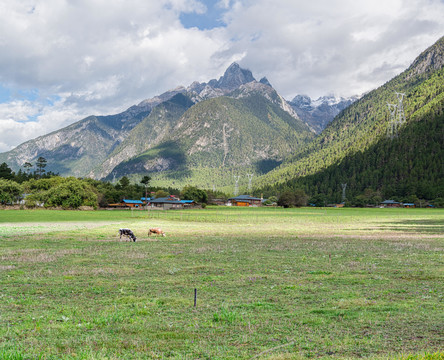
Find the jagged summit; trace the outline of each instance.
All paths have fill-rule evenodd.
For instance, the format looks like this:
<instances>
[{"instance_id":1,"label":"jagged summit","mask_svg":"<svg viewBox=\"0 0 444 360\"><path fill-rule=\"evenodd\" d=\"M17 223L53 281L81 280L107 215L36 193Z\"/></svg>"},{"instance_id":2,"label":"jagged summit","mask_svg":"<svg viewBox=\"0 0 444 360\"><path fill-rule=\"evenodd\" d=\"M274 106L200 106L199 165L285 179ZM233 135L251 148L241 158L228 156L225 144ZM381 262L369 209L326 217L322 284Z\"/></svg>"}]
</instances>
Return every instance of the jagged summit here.
<instances>
[{"instance_id":1,"label":"jagged summit","mask_svg":"<svg viewBox=\"0 0 444 360\"><path fill-rule=\"evenodd\" d=\"M291 104L298 107L303 108L310 107L312 100L308 95L297 95L291 100Z\"/></svg>"},{"instance_id":2,"label":"jagged summit","mask_svg":"<svg viewBox=\"0 0 444 360\"><path fill-rule=\"evenodd\" d=\"M248 83L256 81L251 71L240 67L241 66L234 61L226 70L223 76L220 77L219 80L213 79L206 83L193 82L186 90L191 93L195 93L194 98L196 102L229 94L231 92Z\"/></svg>"},{"instance_id":3,"label":"jagged summit","mask_svg":"<svg viewBox=\"0 0 444 360\"><path fill-rule=\"evenodd\" d=\"M238 63L233 62L226 70L223 76L220 77L219 80L213 79L206 83L200 83L196 80L186 88L182 86L179 86L174 89L169 90L159 95L149 99L144 100L137 106L148 106L152 108L180 93L184 94L188 92L194 93L198 95L193 99L197 102L206 99L208 99L225 95L248 83L256 81L250 70L241 68ZM271 87L271 85L265 77L260 82Z\"/></svg>"},{"instance_id":4,"label":"jagged summit","mask_svg":"<svg viewBox=\"0 0 444 360\"><path fill-rule=\"evenodd\" d=\"M229 90L233 90L244 84L251 82L255 80L250 70L241 68L240 65L235 62L234 61L227 69L222 77L218 81L215 87Z\"/></svg>"},{"instance_id":5,"label":"jagged summit","mask_svg":"<svg viewBox=\"0 0 444 360\"><path fill-rule=\"evenodd\" d=\"M315 100L311 99L308 95L296 95L289 103L295 111L299 117L318 133L320 133L334 118L338 114L347 107L351 105L355 101L359 99L359 96L354 96L349 98L345 98L332 94L320 97Z\"/></svg>"}]
</instances>

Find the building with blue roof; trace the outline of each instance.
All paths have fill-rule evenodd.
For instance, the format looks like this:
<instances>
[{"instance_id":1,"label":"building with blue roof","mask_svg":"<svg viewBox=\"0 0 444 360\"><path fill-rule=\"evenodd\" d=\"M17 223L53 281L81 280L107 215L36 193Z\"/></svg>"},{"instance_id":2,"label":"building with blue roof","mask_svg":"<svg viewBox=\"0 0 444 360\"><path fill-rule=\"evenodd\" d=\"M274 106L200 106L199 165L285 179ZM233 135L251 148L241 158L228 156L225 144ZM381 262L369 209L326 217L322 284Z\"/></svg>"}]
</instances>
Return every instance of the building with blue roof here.
<instances>
[{"instance_id":1,"label":"building with blue roof","mask_svg":"<svg viewBox=\"0 0 444 360\"><path fill-rule=\"evenodd\" d=\"M118 208L141 208L146 204L139 200L135 200L124 199L122 202L108 205L109 207Z\"/></svg>"},{"instance_id":2,"label":"building with blue roof","mask_svg":"<svg viewBox=\"0 0 444 360\"><path fill-rule=\"evenodd\" d=\"M160 208L165 210L170 209L181 209L185 207L189 207L195 204L194 200L179 200L175 198L171 197L165 197L161 198L151 199L149 202L149 206L153 207L154 208Z\"/></svg>"},{"instance_id":3,"label":"building with blue roof","mask_svg":"<svg viewBox=\"0 0 444 360\"><path fill-rule=\"evenodd\" d=\"M402 203L403 207L408 208L416 208L416 204L412 203L403 203L403 205Z\"/></svg>"},{"instance_id":4,"label":"building with blue roof","mask_svg":"<svg viewBox=\"0 0 444 360\"><path fill-rule=\"evenodd\" d=\"M184 207L184 203L179 200L169 197L165 197L161 198L151 199L149 202L149 206L150 206L154 208L160 208L165 210L170 209L181 209Z\"/></svg>"}]
</instances>

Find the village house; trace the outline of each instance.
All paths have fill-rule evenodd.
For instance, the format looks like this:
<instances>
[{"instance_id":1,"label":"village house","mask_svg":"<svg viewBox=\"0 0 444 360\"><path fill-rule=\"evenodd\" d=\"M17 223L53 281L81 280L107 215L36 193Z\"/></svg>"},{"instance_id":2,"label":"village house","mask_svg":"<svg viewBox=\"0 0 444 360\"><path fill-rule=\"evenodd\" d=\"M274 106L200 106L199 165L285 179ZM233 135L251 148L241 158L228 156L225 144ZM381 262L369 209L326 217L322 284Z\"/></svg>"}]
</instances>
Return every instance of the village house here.
<instances>
[{"instance_id":1,"label":"village house","mask_svg":"<svg viewBox=\"0 0 444 360\"><path fill-rule=\"evenodd\" d=\"M404 203L402 204L404 208L416 208L416 204L412 203Z\"/></svg>"},{"instance_id":2,"label":"village house","mask_svg":"<svg viewBox=\"0 0 444 360\"><path fill-rule=\"evenodd\" d=\"M178 200L177 198L173 197L169 196L171 197L166 197L154 199L151 199L148 204L151 208L156 208L165 210L172 209L182 209L184 208L193 206L195 204L194 200Z\"/></svg>"},{"instance_id":3,"label":"village house","mask_svg":"<svg viewBox=\"0 0 444 360\"><path fill-rule=\"evenodd\" d=\"M228 206L242 206L246 207L251 206L261 206L262 204L262 199L249 196L250 195L239 195L239 196L231 198L228 199Z\"/></svg>"},{"instance_id":4,"label":"village house","mask_svg":"<svg viewBox=\"0 0 444 360\"><path fill-rule=\"evenodd\" d=\"M401 207L402 205L401 203L393 200L386 200L380 203L382 204L379 204L383 207Z\"/></svg>"},{"instance_id":5,"label":"village house","mask_svg":"<svg viewBox=\"0 0 444 360\"><path fill-rule=\"evenodd\" d=\"M123 202L111 204L109 204L108 207L117 208L141 208L145 205L144 204L141 200L129 200L125 199L121 201Z\"/></svg>"}]
</instances>

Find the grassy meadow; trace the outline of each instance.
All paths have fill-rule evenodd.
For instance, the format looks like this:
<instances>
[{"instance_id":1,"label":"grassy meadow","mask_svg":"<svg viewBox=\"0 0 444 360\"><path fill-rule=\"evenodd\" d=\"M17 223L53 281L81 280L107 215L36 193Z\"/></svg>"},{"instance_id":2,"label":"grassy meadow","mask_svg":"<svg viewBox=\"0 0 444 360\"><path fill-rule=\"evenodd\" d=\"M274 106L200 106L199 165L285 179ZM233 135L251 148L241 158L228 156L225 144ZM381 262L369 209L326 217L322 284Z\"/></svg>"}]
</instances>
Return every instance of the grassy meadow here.
<instances>
[{"instance_id":1,"label":"grassy meadow","mask_svg":"<svg viewBox=\"0 0 444 360\"><path fill-rule=\"evenodd\" d=\"M305 208L297 209L208 207L200 210L168 211L100 211L0 210L0 359L248 359L369 358L444 359L444 209L333 209ZM120 227L132 228L138 242L120 241L117 232ZM147 236L147 228L157 226L166 231L166 237ZM197 292L197 301L194 307L194 288Z\"/></svg>"}]
</instances>

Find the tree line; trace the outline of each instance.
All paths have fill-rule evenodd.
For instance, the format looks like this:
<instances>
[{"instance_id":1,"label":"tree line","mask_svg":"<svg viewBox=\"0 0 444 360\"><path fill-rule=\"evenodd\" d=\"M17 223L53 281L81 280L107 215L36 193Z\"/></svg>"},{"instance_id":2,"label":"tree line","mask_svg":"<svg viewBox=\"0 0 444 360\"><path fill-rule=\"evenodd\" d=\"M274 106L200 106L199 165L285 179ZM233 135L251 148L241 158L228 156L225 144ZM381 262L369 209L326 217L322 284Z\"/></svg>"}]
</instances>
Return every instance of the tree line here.
<instances>
[{"instance_id":1,"label":"tree line","mask_svg":"<svg viewBox=\"0 0 444 360\"><path fill-rule=\"evenodd\" d=\"M400 201L414 203L419 206L431 203L438 207L444 207L442 167L438 165L435 173L421 168L415 171L398 158L385 157L382 155L390 153L386 147L396 147L407 142L387 141L384 146L380 144L369 151L348 157L343 161L313 175L303 177L281 184L275 184L255 190L251 195L268 197L265 205L276 204L283 207L296 207L309 205L324 206L342 201L342 184L347 183L345 205L361 207L370 205L377 206L382 201L389 198ZM154 187L150 185L151 177L145 174L140 181L133 182L125 176L115 183L87 178L63 177L45 171L46 161L39 161L43 166L37 171L19 171L15 174L6 163L0 164L0 204L15 204L26 198L26 207L44 206L49 207L78 208L82 206L97 208L119 203L124 199L158 198L173 195L202 204L210 203L216 198L226 202L230 196L220 191L202 190L195 186L187 185L180 190L172 187ZM388 166L381 166L381 162L392 161ZM405 149L396 153L409 153ZM435 155L442 155L438 151ZM418 180L420 174L424 175Z\"/></svg>"},{"instance_id":2,"label":"tree line","mask_svg":"<svg viewBox=\"0 0 444 360\"><path fill-rule=\"evenodd\" d=\"M44 158L36 163L40 165L35 172L29 171L30 166L25 167L25 171L20 170L16 173L5 163L0 164L0 204L6 205L11 204L16 204L25 199L26 207L44 206L49 207L59 207L69 209L74 209L84 206L96 208L104 207L121 202L125 199L157 198L175 195L183 199L193 200L200 204L205 204L214 197L228 198L225 194L218 192L205 191L194 186L188 185L181 190L170 187L156 187L150 185L151 177L145 174L139 182L132 182L127 176L123 176L120 180L115 183L87 178L63 177L45 170L47 162Z\"/></svg>"}]
</instances>

